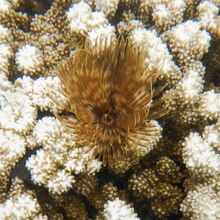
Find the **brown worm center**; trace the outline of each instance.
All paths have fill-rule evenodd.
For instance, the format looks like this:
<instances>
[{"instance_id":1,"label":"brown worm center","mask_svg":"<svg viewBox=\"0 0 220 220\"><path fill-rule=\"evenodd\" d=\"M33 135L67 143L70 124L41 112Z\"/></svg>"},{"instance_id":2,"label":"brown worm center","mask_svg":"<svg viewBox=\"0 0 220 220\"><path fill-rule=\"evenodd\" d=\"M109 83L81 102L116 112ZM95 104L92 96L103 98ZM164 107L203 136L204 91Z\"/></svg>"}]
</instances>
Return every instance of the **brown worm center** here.
<instances>
[{"instance_id":1,"label":"brown worm center","mask_svg":"<svg viewBox=\"0 0 220 220\"><path fill-rule=\"evenodd\" d=\"M110 125L112 124L114 120L113 116L107 113L106 113L102 116L101 120L103 124Z\"/></svg>"}]
</instances>

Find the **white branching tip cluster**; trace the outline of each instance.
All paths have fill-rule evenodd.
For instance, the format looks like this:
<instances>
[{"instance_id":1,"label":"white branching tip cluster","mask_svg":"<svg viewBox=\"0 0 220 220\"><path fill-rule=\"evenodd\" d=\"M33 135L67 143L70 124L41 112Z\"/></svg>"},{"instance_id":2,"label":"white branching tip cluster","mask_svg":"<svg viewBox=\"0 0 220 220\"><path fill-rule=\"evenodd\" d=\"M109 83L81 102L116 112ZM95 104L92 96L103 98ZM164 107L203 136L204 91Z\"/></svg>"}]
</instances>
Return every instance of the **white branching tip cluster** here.
<instances>
[{"instance_id":1,"label":"white branching tip cluster","mask_svg":"<svg viewBox=\"0 0 220 220\"><path fill-rule=\"evenodd\" d=\"M41 68L43 65L43 55L40 49L34 46L33 46L26 44L20 48L16 54L16 61L19 70L24 72L24 74L30 74L35 72L39 72Z\"/></svg>"},{"instance_id":2,"label":"white branching tip cluster","mask_svg":"<svg viewBox=\"0 0 220 220\"><path fill-rule=\"evenodd\" d=\"M114 199L116 200L110 201L110 200L105 204L104 209L104 215L106 219L107 220L120 220L124 219L129 220L139 220L136 213L134 213L134 209L124 201L119 199L119 198Z\"/></svg>"}]
</instances>

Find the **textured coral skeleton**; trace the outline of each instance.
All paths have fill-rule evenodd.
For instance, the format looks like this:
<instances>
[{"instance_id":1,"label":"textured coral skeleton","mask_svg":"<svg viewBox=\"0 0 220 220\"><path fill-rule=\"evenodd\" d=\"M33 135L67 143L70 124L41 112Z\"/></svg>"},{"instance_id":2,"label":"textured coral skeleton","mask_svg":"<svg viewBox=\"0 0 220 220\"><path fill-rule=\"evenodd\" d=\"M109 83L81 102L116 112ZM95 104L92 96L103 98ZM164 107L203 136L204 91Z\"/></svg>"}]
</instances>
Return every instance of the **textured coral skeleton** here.
<instances>
[{"instance_id":1,"label":"textured coral skeleton","mask_svg":"<svg viewBox=\"0 0 220 220\"><path fill-rule=\"evenodd\" d=\"M69 106L64 110L73 114L69 116L57 116L58 119L75 134L74 140L79 144L83 146L88 146L93 152L93 157L102 158L103 165L112 164L126 153L126 149L128 148L138 155L144 155L150 151L152 145L159 137L161 129L156 122L152 120L160 117L166 113L166 109L162 105L165 100L161 98L152 101L153 98L161 92L161 88L153 91L152 87L161 73L156 70L152 71L146 71L147 64L144 60L144 54L140 52L123 39L111 39L107 44L107 37L98 41L94 51L89 44L85 49L79 49L75 50L72 56L58 67L58 75L62 83L64 96L66 96Z\"/></svg>"},{"instance_id":2,"label":"textured coral skeleton","mask_svg":"<svg viewBox=\"0 0 220 220\"><path fill-rule=\"evenodd\" d=\"M104 0L0 0L0 219L75 219L79 220L152 219L205 219L209 220L220 219L220 93L219 73L220 69L220 31L219 0Z\"/></svg>"}]
</instances>

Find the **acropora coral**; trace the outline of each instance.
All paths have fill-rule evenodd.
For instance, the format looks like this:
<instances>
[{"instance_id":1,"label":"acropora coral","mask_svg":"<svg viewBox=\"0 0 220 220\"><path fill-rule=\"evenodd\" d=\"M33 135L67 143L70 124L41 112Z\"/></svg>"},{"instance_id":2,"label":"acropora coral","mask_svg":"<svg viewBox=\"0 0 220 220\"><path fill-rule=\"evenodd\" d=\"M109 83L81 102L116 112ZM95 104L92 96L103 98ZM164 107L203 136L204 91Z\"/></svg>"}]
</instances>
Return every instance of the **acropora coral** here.
<instances>
[{"instance_id":1,"label":"acropora coral","mask_svg":"<svg viewBox=\"0 0 220 220\"><path fill-rule=\"evenodd\" d=\"M219 0L92 0L28 0L0 0L0 219L75 219L79 220L154 219L176 219L207 220L220 219L220 97L219 93L220 49L220 31Z\"/></svg>"}]
</instances>

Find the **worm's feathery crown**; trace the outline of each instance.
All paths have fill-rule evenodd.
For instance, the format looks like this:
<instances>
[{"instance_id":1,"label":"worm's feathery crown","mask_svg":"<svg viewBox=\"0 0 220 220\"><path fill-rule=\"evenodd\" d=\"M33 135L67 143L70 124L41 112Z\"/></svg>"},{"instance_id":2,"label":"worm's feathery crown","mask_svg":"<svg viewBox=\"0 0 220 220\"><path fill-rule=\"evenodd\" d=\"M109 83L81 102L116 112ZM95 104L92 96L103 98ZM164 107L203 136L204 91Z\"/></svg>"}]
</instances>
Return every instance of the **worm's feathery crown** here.
<instances>
[{"instance_id":1,"label":"worm's feathery crown","mask_svg":"<svg viewBox=\"0 0 220 220\"><path fill-rule=\"evenodd\" d=\"M58 75L61 81L64 94L67 98L69 105L67 111L74 114L71 116L57 116L61 122L75 133L75 140L79 145L88 145L93 152L94 159L98 155L102 160L104 165L113 163L116 158L118 159L122 153L125 153L127 148L141 155L141 149L150 145L153 139L160 134L160 130L149 120L159 117L164 114L164 109L152 111L151 101L153 97L152 85L156 80L159 75L158 73L146 71L146 65L144 61L144 55L135 50L125 39L120 40L112 40L111 44L104 43L104 47L99 52L91 49L89 44L86 48L75 50L73 56L60 65L58 69ZM95 45L101 48L103 45ZM162 103L157 101L157 105Z\"/></svg>"}]
</instances>

